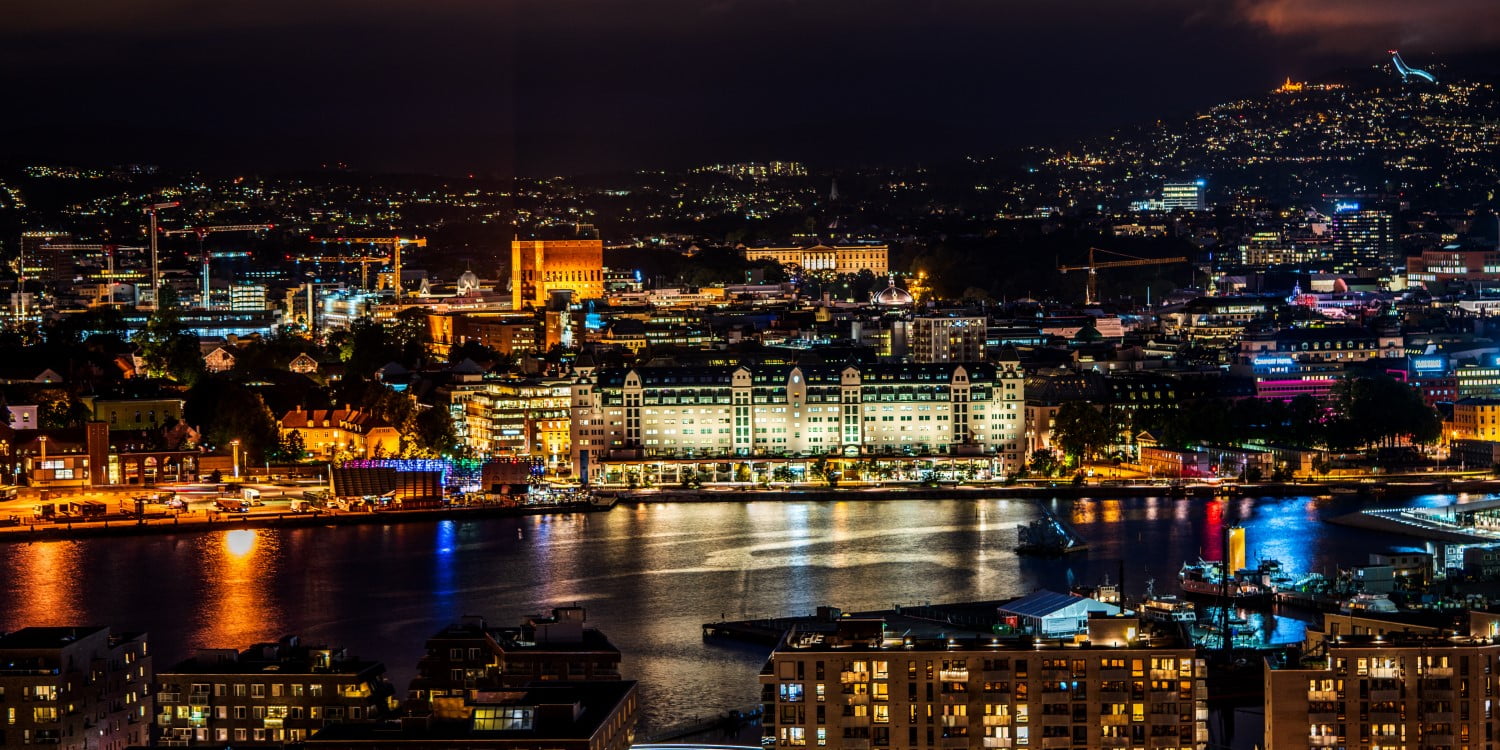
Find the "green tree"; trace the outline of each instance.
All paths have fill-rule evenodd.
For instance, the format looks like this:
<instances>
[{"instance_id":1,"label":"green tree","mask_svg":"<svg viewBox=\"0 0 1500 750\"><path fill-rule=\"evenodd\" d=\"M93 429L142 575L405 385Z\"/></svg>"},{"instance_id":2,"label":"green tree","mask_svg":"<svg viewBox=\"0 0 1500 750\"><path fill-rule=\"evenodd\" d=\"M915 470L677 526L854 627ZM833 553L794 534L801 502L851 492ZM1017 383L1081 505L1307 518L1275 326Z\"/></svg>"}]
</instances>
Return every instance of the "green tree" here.
<instances>
[{"instance_id":1,"label":"green tree","mask_svg":"<svg viewBox=\"0 0 1500 750\"><path fill-rule=\"evenodd\" d=\"M456 431L448 409L441 406L424 409L414 418L416 445L422 451L437 456L453 454L459 447Z\"/></svg>"},{"instance_id":2,"label":"green tree","mask_svg":"<svg viewBox=\"0 0 1500 750\"><path fill-rule=\"evenodd\" d=\"M204 365L196 337L186 330L180 319L180 305L175 291L170 287L163 287L159 294L158 305L148 318L144 327L136 337L149 374L155 377L168 377L190 387L198 382L203 373Z\"/></svg>"},{"instance_id":3,"label":"green tree","mask_svg":"<svg viewBox=\"0 0 1500 750\"><path fill-rule=\"evenodd\" d=\"M1083 401L1071 401L1063 404L1057 412L1053 430L1055 443L1077 462L1091 459L1107 446L1117 441L1124 423L1119 414L1109 407L1097 408Z\"/></svg>"}]
</instances>

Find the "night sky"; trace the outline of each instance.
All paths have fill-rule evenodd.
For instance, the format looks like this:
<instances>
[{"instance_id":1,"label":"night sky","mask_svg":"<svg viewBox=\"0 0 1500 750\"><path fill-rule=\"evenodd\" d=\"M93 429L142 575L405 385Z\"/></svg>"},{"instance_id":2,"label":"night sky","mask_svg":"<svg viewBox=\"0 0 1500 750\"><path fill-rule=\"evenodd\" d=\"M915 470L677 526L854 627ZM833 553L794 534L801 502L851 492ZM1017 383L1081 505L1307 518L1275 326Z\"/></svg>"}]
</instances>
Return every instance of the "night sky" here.
<instances>
[{"instance_id":1,"label":"night sky","mask_svg":"<svg viewBox=\"0 0 1500 750\"><path fill-rule=\"evenodd\" d=\"M528 175L689 166L719 160L802 159L815 165L901 163L992 153L1037 140L1093 133L1263 91L1287 76L1310 77L1346 66L1376 63L1394 46L1417 66L1455 55L1482 56L1500 50L1500 1L1482 0L863 0L0 0L0 160L87 164L136 162L219 169L296 169L339 160L367 170Z\"/></svg>"}]
</instances>

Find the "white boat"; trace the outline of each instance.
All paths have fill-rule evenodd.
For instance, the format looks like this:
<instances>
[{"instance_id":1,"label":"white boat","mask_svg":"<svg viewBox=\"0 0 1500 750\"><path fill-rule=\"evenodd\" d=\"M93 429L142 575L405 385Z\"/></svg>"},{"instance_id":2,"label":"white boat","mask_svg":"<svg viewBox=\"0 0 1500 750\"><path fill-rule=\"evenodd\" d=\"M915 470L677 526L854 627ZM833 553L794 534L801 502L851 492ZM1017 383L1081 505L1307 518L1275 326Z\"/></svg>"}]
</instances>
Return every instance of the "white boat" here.
<instances>
[{"instance_id":1,"label":"white boat","mask_svg":"<svg viewBox=\"0 0 1500 750\"><path fill-rule=\"evenodd\" d=\"M1163 595L1159 596L1148 596L1142 603L1140 607L1140 613L1143 618L1151 621L1163 623L1194 623L1196 619L1196 610L1193 603L1180 599L1173 595Z\"/></svg>"},{"instance_id":2,"label":"white boat","mask_svg":"<svg viewBox=\"0 0 1500 750\"><path fill-rule=\"evenodd\" d=\"M1358 613L1362 612L1377 613L1395 613L1400 611L1399 607L1385 594L1358 594L1344 601L1340 608L1343 613Z\"/></svg>"}]
</instances>

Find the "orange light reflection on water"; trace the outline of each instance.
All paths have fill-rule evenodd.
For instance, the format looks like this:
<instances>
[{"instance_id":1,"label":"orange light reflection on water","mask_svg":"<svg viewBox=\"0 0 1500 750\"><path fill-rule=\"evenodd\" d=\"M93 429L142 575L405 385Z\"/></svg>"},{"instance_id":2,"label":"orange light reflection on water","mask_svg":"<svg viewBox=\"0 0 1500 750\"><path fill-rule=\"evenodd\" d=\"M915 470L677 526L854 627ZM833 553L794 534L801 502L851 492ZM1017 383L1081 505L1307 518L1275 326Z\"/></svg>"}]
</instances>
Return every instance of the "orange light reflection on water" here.
<instances>
[{"instance_id":1,"label":"orange light reflection on water","mask_svg":"<svg viewBox=\"0 0 1500 750\"><path fill-rule=\"evenodd\" d=\"M78 583L81 578L80 567L80 546L73 542L58 541L26 544L18 557L18 566L7 573L17 582L17 600L9 605L15 609L8 613L13 621L32 626L57 626L78 624L83 618L78 607L79 598Z\"/></svg>"},{"instance_id":2,"label":"orange light reflection on water","mask_svg":"<svg viewBox=\"0 0 1500 750\"><path fill-rule=\"evenodd\" d=\"M201 647L244 647L251 643L278 637L282 621L279 604L269 596L272 578L280 573L276 562L277 538L275 533L258 529L236 529L202 536L199 550L203 564L202 573L206 579L206 596L197 616L198 626L190 640Z\"/></svg>"}]
</instances>

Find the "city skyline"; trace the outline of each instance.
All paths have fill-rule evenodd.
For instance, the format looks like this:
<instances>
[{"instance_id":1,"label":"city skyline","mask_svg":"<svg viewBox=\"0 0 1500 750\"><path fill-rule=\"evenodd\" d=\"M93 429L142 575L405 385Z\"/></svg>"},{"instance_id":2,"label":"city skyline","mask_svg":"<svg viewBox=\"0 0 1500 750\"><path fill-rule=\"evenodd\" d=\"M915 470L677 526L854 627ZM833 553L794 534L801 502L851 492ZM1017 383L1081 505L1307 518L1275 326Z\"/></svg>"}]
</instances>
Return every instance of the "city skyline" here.
<instances>
[{"instance_id":1,"label":"city skyline","mask_svg":"<svg viewBox=\"0 0 1500 750\"><path fill-rule=\"evenodd\" d=\"M1402 48L1414 66L1471 59L1483 67L1496 45L1494 8L1465 0L1425 4L1314 2L1243 2L1204 8L1171 1L1116 7L1087 2L1020 8L957 2L915 8L899 3L663 2L626 11L583 0L562 4L453 2L419 9L388 4L224 4L208 12L160 0L121 9L106 3L73 3L64 8L24 2L0 34L0 83L27 105L1 129L7 159L85 163L135 162L255 170L347 163L362 169L504 176L681 167L704 162L787 158L846 164L941 160L1065 137L1082 136L1194 110L1280 81L1384 63L1386 48Z\"/></svg>"}]
</instances>

